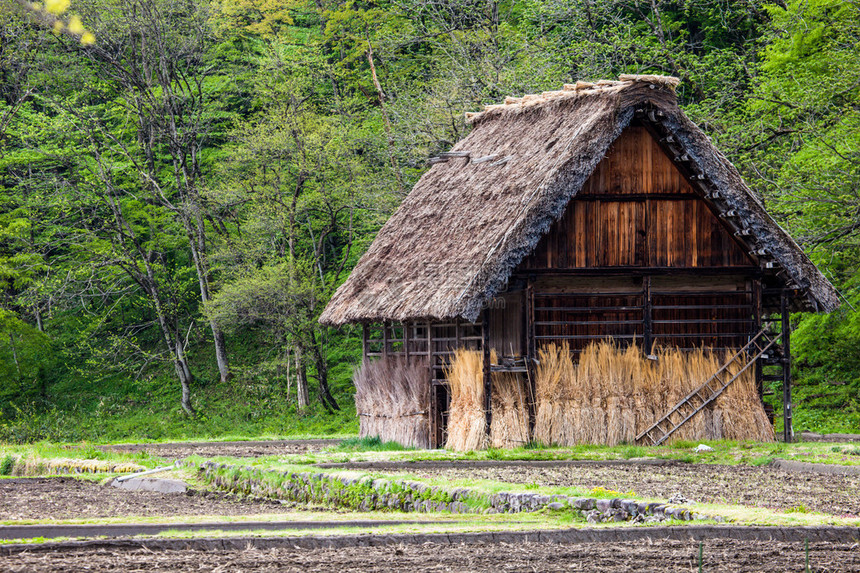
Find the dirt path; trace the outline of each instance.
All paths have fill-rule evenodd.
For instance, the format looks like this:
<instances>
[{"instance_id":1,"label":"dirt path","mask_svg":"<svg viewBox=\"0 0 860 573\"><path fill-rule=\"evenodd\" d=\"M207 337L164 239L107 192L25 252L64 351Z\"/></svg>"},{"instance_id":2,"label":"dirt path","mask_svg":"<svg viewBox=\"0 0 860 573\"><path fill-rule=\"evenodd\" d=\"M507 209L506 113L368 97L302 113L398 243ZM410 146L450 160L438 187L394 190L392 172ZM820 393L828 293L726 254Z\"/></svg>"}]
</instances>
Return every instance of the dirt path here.
<instances>
[{"instance_id":1,"label":"dirt path","mask_svg":"<svg viewBox=\"0 0 860 573\"><path fill-rule=\"evenodd\" d=\"M635 571L639 573L688 572L697 570L699 544L691 541L649 541L621 543L589 543L567 544L552 543L443 545L428 543L423 545L370 547L347 547L335 549L303 549L291 548L197 551L108 548L20 554L0 558L0 570L12 572L88 570L93 571L262 571L352 572L395 571L464 572L469 571L600 571L614 573ZM728 539L710 539L703 544L704 570L736 573L803 571L805 563L804 547L802 543L740 541ZM810 566L816 572L860 572L860 551L855 544L814 542L809 544Z\"/></svg>"},{"instance_id":2,"label":"dirt path","mask_svg":"<svg viewBox=\"0 0 860 573\"><path fill-rule=\"evenodd\" d=\"M294 504L286 504L273 500L240 500L229 494L190 490L185 494L164 494L156 492L122 490L109 486L101 486L93 482L67 478L16 478L0 480L0 520L99 518L125 516L216 516L277 514L294 512Z\"/></svg>"},{"instance_id":3,"label":"dirt path","mask_svg":"<svg viewBox=\"0 0 860 573\"><path fill-rule=\"evenodd\" d=\"M343 440L337 439L311 439L305 440L238 441L234 442L189 442L138 444L121 444L102 447L105 449L120 452L133 452L146 451L152 455L172 459L183 458L192 455L197 455L207 457L220 456L243 457L256 457L270 455L300 454L314 452L336 445Z\"/></svg>"},{"instance_id":4,"label":"dirt path","mask_svg":"<svg viewBox=\"0 0 860 573\"><path fill-rule=\"evenodd\" d=\"M809 472L790 472L771 467L728 466L678 463L652 464L614 464L610 465L574 463L553 465L523 462L511 464L504 462L482 465L473 464L469 467L429 463L403 464L400 472L394 472L395 466L374 469L395 473L407 473L419 477L444 477L452 479L486 479L512 483L533 484L544 486L575 486L589 489L600 487L625 493L633 490L635 497L654 497L667 499L677 493L693 501L707 503L725 503L784 510L812 511L845 516L860 516L860 476L823 475Z\"/></svg>"}]
</instances>

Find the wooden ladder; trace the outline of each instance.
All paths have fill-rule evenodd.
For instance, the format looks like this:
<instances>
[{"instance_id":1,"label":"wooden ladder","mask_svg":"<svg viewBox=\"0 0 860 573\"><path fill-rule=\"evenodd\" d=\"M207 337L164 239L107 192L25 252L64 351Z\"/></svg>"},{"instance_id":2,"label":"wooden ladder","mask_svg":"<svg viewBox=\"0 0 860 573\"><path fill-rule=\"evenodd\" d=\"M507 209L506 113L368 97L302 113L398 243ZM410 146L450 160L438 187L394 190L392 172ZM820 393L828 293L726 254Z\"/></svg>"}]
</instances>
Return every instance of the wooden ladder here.
<instances>
[{"instance_id":1,"label":"wooden ladder","mask_svg":"<svg viewBox=\"0 0 860 573\"><path fill-rule=\"evenodd\" d=\"M765 357L768 353L777 343L779 335L770 335L765 328L760 331L740 350L736 353L710 378L703 384L684 398L658 421L636 437L636 443L643 445L660 445L676 431L714 400L760 358ZM727 369L734 363L739 362L746 362L736 374L728 378ZM683 418L676 425L672 420L672 416Z\"/></svg>"}]
</instances>

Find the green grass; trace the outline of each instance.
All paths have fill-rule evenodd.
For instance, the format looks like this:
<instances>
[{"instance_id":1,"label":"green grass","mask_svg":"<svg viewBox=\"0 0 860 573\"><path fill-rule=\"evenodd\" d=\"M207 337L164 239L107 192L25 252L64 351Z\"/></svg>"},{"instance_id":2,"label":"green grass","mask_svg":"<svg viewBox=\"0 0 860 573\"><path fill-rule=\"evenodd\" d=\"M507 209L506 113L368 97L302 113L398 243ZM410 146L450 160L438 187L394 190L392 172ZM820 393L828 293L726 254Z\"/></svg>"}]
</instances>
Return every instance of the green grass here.
<instances>
[{"instance_id":1,"label":"green grass","mask_svg":"<svg viewBox=\"0 0 860 573\"><path fill-rule=\"evenodd\" d=\"M414 448L408 448L396 442L390 441L384 442L377 436L371 437L354 437L346 438L336 446L330 449L330 451L341 452L385 451L400 451L411 450Z\"/></svg>"}]
</instances>

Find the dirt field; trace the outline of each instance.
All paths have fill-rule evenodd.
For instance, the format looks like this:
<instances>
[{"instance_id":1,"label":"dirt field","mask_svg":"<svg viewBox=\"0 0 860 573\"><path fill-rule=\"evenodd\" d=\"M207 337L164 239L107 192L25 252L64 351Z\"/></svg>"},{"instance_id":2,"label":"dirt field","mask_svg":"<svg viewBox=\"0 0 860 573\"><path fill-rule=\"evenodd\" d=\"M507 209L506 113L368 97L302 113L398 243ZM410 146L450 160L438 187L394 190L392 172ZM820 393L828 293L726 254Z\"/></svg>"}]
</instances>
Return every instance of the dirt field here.
<instances>
[{"instance_id":1,"label":"dirt field","mask_svg":"<svg viewBox=\"0 0 860 573\"><path fill-rule=\"evenodd\" d=\"M219 493L190 491L190 494L165 494L154 492L121 490L110 486L101 486L95 483L68 478L16 478L0 480L0 516L5 520L95 518L125 516L154 516L251 515L289 513L293 511L293 505L271 500L250 501L237 499L233 496Z\"/></svg>"},{"instance_id":2,"label":"dirt field","mask_svg":"<svg viewBox=\"0 0 860 573\"><path fill-rule=\"evenodd\" d=\"M302 454L318 451L337 444L342 440L336 439L313 439L309 440L290 440L231 442L199 442L144 444L133 444L108 446L104 448L119 452L133 452L146 451L152 455L172 459L183 458L192 455L197 455L207 457L221 456L242 457L254 457L270 455Z\"/></svg>"},{"instance_id":3,"label":"dirt field","mask_svg":"<svg viewBox=\"0 0 860 573\"><path fill-rule=\"evenodd\" d=\"M409 474L417 476L480 479L487 479L513 483L536 484L544 486L575 486L591 489L599 486L621 492L633 491L637 496L667 499L677 493L693 501L705 503L725 503L784 510L801 507L807 510L843 516L860 516L860 476L821 475L809 472L789 472L768 467L728 466L674 463L660 466L635 464L607 466L588 465L552 467L506 466L504 462L487 467L454 468L441 466L410 464Z\"/></svg>"},{"instance_id":4,"label":"dirt field","mask_svg":"<svg viewBox=\"0 0 860 573\"><path fill-rule=\"evenodd\" d=\"M423 571L455 572L468 571L572 571L635 572L639 573L675 571L687 573L698 569L698 542L660 541L659 542L562 544L544 543L522 544L426 545L303 550L282 548L269 550L247 549L243 551L164 551L104 549L22 554L0 558L0 570L14 572L79 570L85 566L87 571L308 571L312 572ZM805 562L803 543L754 542L714 539L704 543L704 570L728 572L803 571ZM817 572L860 572L860 551L855 544L810 543L810 567Z\"/></svg>"}]
</instances>

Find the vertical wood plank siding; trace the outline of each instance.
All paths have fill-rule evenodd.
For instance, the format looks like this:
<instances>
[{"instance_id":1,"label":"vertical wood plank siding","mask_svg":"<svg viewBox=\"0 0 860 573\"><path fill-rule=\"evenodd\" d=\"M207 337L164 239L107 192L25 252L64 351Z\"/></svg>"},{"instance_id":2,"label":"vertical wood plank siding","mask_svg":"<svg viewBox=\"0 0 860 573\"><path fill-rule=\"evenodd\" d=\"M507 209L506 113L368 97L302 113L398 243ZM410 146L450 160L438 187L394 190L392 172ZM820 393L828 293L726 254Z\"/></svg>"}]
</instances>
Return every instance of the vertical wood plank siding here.
<instances>
[{"instance_id":1,"label":"vertical wood plank siding","mask_svg":"<svg viewBox=\"0 0 860 573\"><path fill-rule=\"evenodd\" d=\"M644 127L631 126L621 135L578 194L531 255L522 263L520 270L626 267L696 268L701 267L746 267L753 263L721 221L699 197L658 143Z\"/></svg>"}]
</instances>

